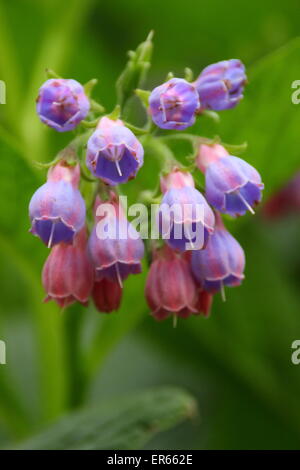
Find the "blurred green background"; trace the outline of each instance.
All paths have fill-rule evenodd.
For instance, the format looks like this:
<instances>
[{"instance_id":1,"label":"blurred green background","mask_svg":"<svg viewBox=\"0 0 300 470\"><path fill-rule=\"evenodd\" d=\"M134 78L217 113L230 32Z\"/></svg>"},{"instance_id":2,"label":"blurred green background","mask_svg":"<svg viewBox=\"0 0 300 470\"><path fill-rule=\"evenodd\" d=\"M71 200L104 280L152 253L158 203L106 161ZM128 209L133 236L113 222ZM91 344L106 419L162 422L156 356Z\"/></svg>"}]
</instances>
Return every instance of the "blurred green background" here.
<instances>
[{"instance_id":1,"label":"blurred green background","mask_svg":"<svg viewBox=\"0 0 300 470\"><path fill-rule=\"evenodd\" d=\"M300 261L300 223L296 215L275 223L266 223L260 213L227 224L245 249L247 259L246 280L240 288L228 290L226 304L216 295L210 319L198 317L179 322L177 329L173 329L170 320L159 324L151 318L143 297L145 273L127 279L122 310L110 316L100 316L91 305L87 310L73 307L61 314L55 304L44 304L40 273L48 249L29 234L28 203L33 192L43 181L46 173L33 166L33 160L49 161L71 138L44 127L35 115L35 99L39 87L45 79L44 68L52 68L61 75L85 82L94 77L100 78L94 95L110 110L115 104L115 81L126 63L126 51L135 48L153 28L155 32L153 65L148 76L148 88L161 83L169 70L180 76L187 65L198 74L204 66L222 59L239 58L246 64L250 82L243 101L237 109L221 113L221 124L215 124L203 118L198 130L202 136L220 135L225 142L236 144L248 141L248 148L243 157L258 168L266 185L265 200L300 167L299 135L300 107L291 103L291 83L300 78L297 0L247 2L156 0L145 2L134 0L108 2L87 0L16 0L12 2L0 1L0 77L7 85L7 105L0 105L0 271L1 285L0 338L7 343L7 365L0 365L0 445L12 447L15 442L31 436L79 405L85 408L101 405L104 410L117 406L121 397L129 397L128 413L121 410L111 432L111 419L103 423L99 432L106 436L110 432L120 440L108 440L93 447L188 449L270 449L300 448L300 367L291 363L291 343L300 337L300 304L299 283ZM129 196L156 183L155 161L150 153L137 180L128 184ZM174 393L174 406L158 393L144 397L144 390L158 390L167 385ZM197 399L199 413L191 413L191 395ZM86 385L83 397L76 393L83 381ZM177 391L186 390L187 396L176 396ZM147 429L147 435L137 439ZM87 440L93 448L92 437Z\"/></svg>"}]
</instances>

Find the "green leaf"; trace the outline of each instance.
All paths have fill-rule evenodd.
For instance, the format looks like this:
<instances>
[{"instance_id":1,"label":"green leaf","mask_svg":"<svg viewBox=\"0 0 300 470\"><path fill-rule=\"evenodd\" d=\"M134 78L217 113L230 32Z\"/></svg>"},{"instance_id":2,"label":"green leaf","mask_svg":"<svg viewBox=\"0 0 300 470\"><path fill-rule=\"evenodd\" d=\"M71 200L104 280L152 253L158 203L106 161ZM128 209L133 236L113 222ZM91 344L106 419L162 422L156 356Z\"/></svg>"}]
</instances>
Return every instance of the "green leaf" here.
<instances>
[{"instance_id":1,"label":"green leaf","mask_svg":"<svg viewBox=\"0 0 300 470\"><path fill-rule=\"evenodd\" d=\"M41 418L46 419L56 417L63 407L64 403L64 363L63 354L62 319L55 304L47 305L43 303L44 293L42 287L40 273L43 261L48 254L46 249L40 241L28 233L29 226L28 207L31 195L40 185L44 172L34 170L8 140L0 140L0 150L3 157L0 162L0 210L2 214L0 221L0 247L2 255L3 273L7 264L14 269L16 274L20 276L23 282L19 285L19 289L31 294L29 295L23 294L22 308L23 312L27 308L32 317L27 318L32 321L32 326L35 336L36 357L38 358L38 368L40 407ZM4 292L3 300L10 298L11 292ZM0 313L8 320L9 315L4 311Z\"/></svg>"},{"instance_id":2,"label":"green leaf","mask_svg":"<svg viewBox=\"0 0 300 470\"><path fill-rule=\"evenodd\" d=\"M98 407L69 415L40 434L17 446L18 449L60 449L92 450L107 449L141 449L155 434L169 429L181 422L195 415L197 408L194 398L181 389L171 388L164 388L140 393L129 398L113 400Z\"/></svg>"},{"instance_id":3,"label":"green leaf","mask_svg":"<svg viewBox=\"0 0 300 470\"><path fill-rule=\"evenodd\" d=\"M127 100L133 95L135 90L140 87L149 67L152 54L153 45L152 42L153 33L151 30L146 40L137 47L136 51L129 51L129 60L124 70L119 77L116 83L118 102L122 108Z\"/></svg>"}]
</instances>

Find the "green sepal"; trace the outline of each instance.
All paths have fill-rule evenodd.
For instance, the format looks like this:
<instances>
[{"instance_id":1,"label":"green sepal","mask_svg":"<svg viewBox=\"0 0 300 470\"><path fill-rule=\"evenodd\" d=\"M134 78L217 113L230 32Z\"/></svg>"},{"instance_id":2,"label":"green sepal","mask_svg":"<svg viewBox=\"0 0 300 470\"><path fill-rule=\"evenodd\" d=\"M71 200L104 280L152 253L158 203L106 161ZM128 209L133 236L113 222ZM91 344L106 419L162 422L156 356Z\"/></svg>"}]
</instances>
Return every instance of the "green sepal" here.
<instances>
[{"instance_id":1,"label":"green sepal","mask_svg":"<svg viewBox=\"0 0 300 470\"><path fill-rule=\"evenodd\" d=\"M145 108L147 109L149 105L149 99L151 92L147 90L137 89L136 88L135 93L141 101Z\"/></svg>"},{"instance_id":2,"label":"green sepal","mask_svg":"<svg viewBox=\"0 0 300 470\"><path fill-rule=\"evenodd\" d=\"M87 128L96 128L99 122L99 119L96 119L92 121L82 120L80 124L84 127Z\"/></svg>"},{"instance_id":3,"label":"green sepal","mask_svg":"<svg viewBox=\"0 0 300 470\"><path fill-rule=\"evenodd\" d=\"M239 155L246 151L249 143L245 142L239 145L235 145L223 143L221 143L225 148L231 155Z\"/></svg>"},{"instance_id":4,"label":"green sepal","mask_svg":"<svg viewBox=\"0 0 300 470\"><path fill-rule=\"evenodd\" d=\"M61 77L54 71L52 69L46 68L45 72L48 79L58 79L63 78Z\"/></svg>"},{"instance_id":5,"label":"green sepal","mask_svg":"<svg viewBox=\"0 0 300 470\"><path fill-rule=\"evenodd\" d=\"M184 77L186 81L191 82L193 81L194 75L193 70L187 67L184 70Z\"/></svg>"},{"instance_id":6,"label":"green sepal","mask_svg":"<svg viewBox=\"0 0 300 470\"><path fill-rule=\"evenodd\" d=\"M174 73L170 71L170 73L169 71L166 77L165 81L169 81L170 79L174 78Z\"/></svg>"},{"instance_id":7,"label":"green sepal","mask_svg":"<svg viewBox=\"0 0 300 470\"><path fill-rule=\"evenodd\" d=\"M96 113L103 114L105 112L105 108L99 103L96 101L92 99L90 99L91 109L91 111L95 111Z\"/></svg>"},{"instance_id":8,"label":"green sepal","mask_svg":"<svg viewBox=\"0 0 300 470\"><path fill-rule=\"evenodd\" d=\"M219 123L220 121L220 115L217 113L213 111L209 110L205 110L201 112L200 115L206 116L211 119L216 123Z\"/></svg>"},{"instance_id":9,"label":"green sepal","mask_svg":"<svg viewBox=\"0 0 300 470\"><path fill-rule=\"evenodd\" d=\"M114 120L118 120L120 117L121 112L121 108L119 104L117 104L111 113L107 115L108 118Z\"/></svg>"},{"instance_id":10,"label":"green sepal","mask_svg":"<svg viewBox=\"0 0 300 470\"><path fill-rule=\"evenodd\" d=\"M92 79L83 85L83 86L86 96L90 96L92 91L96 85L97 85L98 81L97 79Z\"/></svg>"}]
</instances>

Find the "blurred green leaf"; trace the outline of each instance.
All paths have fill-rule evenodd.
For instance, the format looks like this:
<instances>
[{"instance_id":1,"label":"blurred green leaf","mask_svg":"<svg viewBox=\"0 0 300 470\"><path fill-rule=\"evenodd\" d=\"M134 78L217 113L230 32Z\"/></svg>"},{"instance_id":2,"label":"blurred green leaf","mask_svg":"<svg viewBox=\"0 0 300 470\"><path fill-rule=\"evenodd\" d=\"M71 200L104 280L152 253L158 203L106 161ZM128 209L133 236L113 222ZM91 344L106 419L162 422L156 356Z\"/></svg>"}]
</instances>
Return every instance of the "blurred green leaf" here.
<instances>
[{"instance_id":1,"label":"blurred green leaf","mask_svg":"<svg viewBox=\"0 0 300 470\"><path fill-rule=\"evenodd\" d=\"M217 131L224 141L238 144L244 141L248 142L248 149L242 157L255 166L259 171L265 184L265 197L269 194L286 180L300 167L299 148L299 127L300 105L292 104L292 94L294 90L291 87L293 81L299 78L299 65L298 60L300 53L300 38L297 38L275 52L264 58L250 68L248 73L249 84L245 89L245 99L233 110L227 111L221 114L221 122Z\"/></svg>"},{"instance_id":2,"label":"blurred green leaf","mask_svg":"<svg viewBox=\"0 0 300 470\"><path fill-rule=\"evenodd\" d=\"M101 79L98 90L108 110L113 107L115 97L113 83L123 63L123 53L152 27L157 31L158 47L148 89L161 82L170 68L179 77L187 64L193 67L197 76L203 66L224 58L237 57L248 63L297 34L296 0L292 0L293 8L279 1L251 2L244 5L244 18L240 13L240 2L233 1L230 18L224 28L224 16L229 6L222 1L203 7L188 0L182 22L182 3L154 1L148 4L136 0L111 3L74 0L62 7L58 0L42 2L31 0L28 2L8 2L0 8L4 13L0 20L0 77L7 82L8 102L1 109L2 127L23 136L24 142L1 128L0 199L0 246L2 254L1 273L2 277L1 336L9 323L14 349L22 359L25 344L18 341L14 321L19 322L19 334L34 344L36 361L9 363L6 369L1 369L0 422L15 434L30 433L34 422L41 424L43 418L55 417L65 409L65 383L74 372L65 363L65 332L56 305L42 303L40 272L47 251L38 240L28 234L27 206L32 193L40 185L46 173L32 170L28 163L32 160L50 160L69 137L42 126L36 115L34 99L44 78L44 69L49 66L84 82L95 75ZM153 344L163 350L152 370L141 369L132 382L133 391L142 380L165 382L165 375L159 376L161 363L167 370L171 360L175 363L174 384L178 383L177 366L180 362L183 370L193 368L195 380L201 390L209 381L213 382L212 393L201 398L205 404L207 434L195 437L198 447L230 448L296 446L299 441L298 423L300 419L297 401L300 392L299 369L290 363L290 344L299 334L299 297L294 287L297 283L297 275L288 277L266 231L268 226L253 227L259 220L245 216L242 224L230 223L245 248L247 259L246 279L242 287L228 291L226 305L216 298L211 319L193 318L179 324L175 332L169 323L157 324L149 317L142 329L153 341L147 356L155 361ZM199 133L206 136L206 127L232 145L249 142L249 149L241 156L259 168L266 186L266 196L282 183L298 165L298 106L291 104L291 82L299 78L299 42L298 38L249 69L250 85L246 88L244 101L234 110L220 113L221 123L217 125L206 117L199 119ZM144 272L142 276L133 276L126 282L124 304L119 314L97 316L93 308L83 312L84 321L90 322L94 333L85 351L78 359L80 370L92 377L121 341L148 313L143 296ZM156 187L159 166L154 149L146 149L145 163L136 180L129 183L124 189L134 203L138 192ZM115 376L121 375L116 388L122 390L125 368L131 381L134 357L127 364L121 360ZM28 383L33 374L38 376L39 384L33 395L24 380L24 374ZM23 407L23 403L34 402L38 396L37 416ZM94 397L102 396L101 379L97 376L100 386L94 390ZM141 110L134 111L134 123L140 125ZM74 311L63 312L70 326ZM177 36L180 23L180 36L189 38L189 47ZM23 324L34 331L33 341ZM296 260L298 251L294 248L290 255ZM70 395L74 384L71 380L67 388ZM172 8L172 21L165 21ZM70 330L69 343L75 348ZM178 153L179 142L175 142L174 151ZM129 80L129 89L137 86ZM31 22L23 21L28 14ZM70 347L70 362L74 355ZM214 36L210 31L214 23ZM13 382L17 374L20 380Z\"/></svg>"},{"instance_id":3,"label":"blurred green leaf","mask_svg":"<svg viewBox=\"0 0 300 470\"><path fill-rule=\"evenodd\" d=\"M62 319L58 312L58 308L54 305L47 305L42 302L44 294L41 283L40 274L42 260L46 257L47 251L45 247L28 232L29 227L28 208L29 201L33 192L40 184L40 178L44 173L35 171L11 143L9 139L0 141L0 152L6 157L0 158L0 210L2 214L0 221L0 247L2 255L2 262L11 266L19 273L24 283L21 288L25 290L21 310L28 306L32 317L27 319L32 321L36 342L36 354L39 359L39 369L38 373L40 385L40 407L41 419L48 419L57 415L62 409L64 405L64 377L63 368L64 364L62 336ZM2 292L3 301L8 295L8 302L11 292Z\"/></svg>"},{"instance_id":4,"label":"blurred green leaf","mask_svg":"<svg viewBox=\"0 0 300 470\"><path fill-rule=\"evenodd\" d=\"M179 389L166 388L144 392L126 399L119 399L105 403L97 408L83 411L69 416L58 422L47 430L27 441L18 445L18 449L65 449L88 450L111 449L138 449L144 446L155 434L168 429L185 420L194 416L197 408L195 401L187 392Z\"/></svg>"},{"instance_id":5,"label":"blurred green leaf","mask_svg":"<svg viewBox=\"0 0 300 470\"><path fill-rule=\"evenodd\" d=\"M7 122L14 130L16 126L16 121L15 117L18 110L19 103L20 101L21 87L20 67L18 61L18 57L13 43L10 29L7 21L7 17L5 9L5 6L0 4L0 58L1 56L0 67L1 79L5 81L6 87L6 114Z\"/></svg>"}]
</instances>

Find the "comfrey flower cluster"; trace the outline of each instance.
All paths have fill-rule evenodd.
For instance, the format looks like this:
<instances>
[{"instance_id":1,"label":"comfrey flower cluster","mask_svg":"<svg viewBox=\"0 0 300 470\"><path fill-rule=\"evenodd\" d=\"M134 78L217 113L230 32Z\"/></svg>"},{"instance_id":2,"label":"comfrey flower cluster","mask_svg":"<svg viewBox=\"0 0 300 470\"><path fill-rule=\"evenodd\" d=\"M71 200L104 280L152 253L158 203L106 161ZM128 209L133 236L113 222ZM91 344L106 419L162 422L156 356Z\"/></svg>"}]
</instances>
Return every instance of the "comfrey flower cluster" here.
<instances>
[{"instance_id":1,"label":"comfrey flower cluster","mask_svg":"<svg viewBox=\"0 0 300 470\"><path fill-rule=\"evenodd\" d=\"M149 64L152 50L152 33L135 51L131 52L129 62L117 82L118 103L112 113L105 113L103 106L90 97L96 81L92 80L83 86L75 80L57 77L53 72L49 72L49 79L41 86L37 100L37 112L42 122L58 132L76 131L75 136L51 163L43 165L49 167L46 183L36 190L29 204L31 231L51 250L43 268L42 279L47 301L54 300L62 308L76 302L86 306L91 298L99 311L108 313L120 308L125 281L129 276L141 273L145 251L150 264L145 290L145 295L153 317L161 321L169 316L186 318L193 314L209 315L214 295L220 291L224 298L224 287L240 285L244 278L245 258L243 249L235 238L225 229L221 214L227 214L232 217L242 216L248 211L254 214L254 207L261 201L263 186L259 173L247 162L228 151L232 146L222 145L220 139L210 140L196 134L182 132L206 115L211 116L217 111L233 108L242 99L246 81L245 68L239 60L223 61L206 67L194 82L188 68L184 78L170 78L151 92L139 88ZM143 221L128 220L126 211L120 202L120 194L137 177L145 159L156 157L160 165L160 172L152 177L154 190L146 188L136 196L138 202L147 210L156 204L155 222L158 236L149 237L145 245L137 228ZM133 96L137 97L146 109L146 124L141 128L124 120ZM186 165L176 159L169 142L181 139L192 142L193 156L189 155ZM202 177L205 188L201 187L198 182Z\"/></svg>"}]
</instances>

